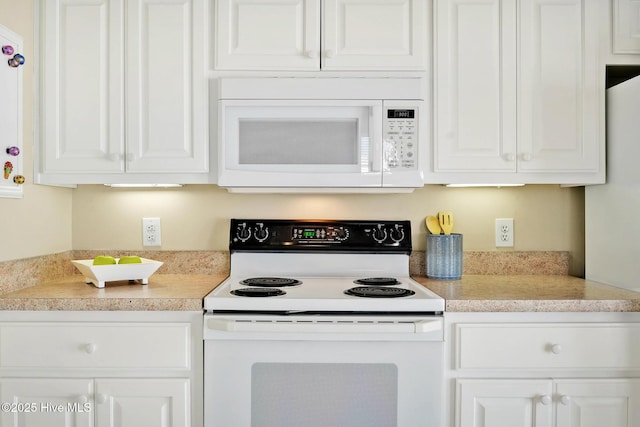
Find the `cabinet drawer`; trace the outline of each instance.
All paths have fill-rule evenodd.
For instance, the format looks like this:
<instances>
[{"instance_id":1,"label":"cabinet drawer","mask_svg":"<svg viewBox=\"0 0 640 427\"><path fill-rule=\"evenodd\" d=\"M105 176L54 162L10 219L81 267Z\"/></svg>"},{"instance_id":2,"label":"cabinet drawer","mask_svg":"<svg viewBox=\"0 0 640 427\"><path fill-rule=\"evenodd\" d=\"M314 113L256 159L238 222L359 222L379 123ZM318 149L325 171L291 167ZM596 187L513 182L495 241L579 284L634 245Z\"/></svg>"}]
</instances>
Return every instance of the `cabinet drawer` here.
<instances>
[{"instance_id":1,"label":"cabinet drawer","mask_svg":"<svg viewBox=\"0 0 640 427\"><path fill-rule=\"evenodd\" d=\"M190 365L191 332L189 324L177 323L156 323L152 324L138 323L87 323L83 324L71 323L13 323L0 326L0 368L134 368L138 370L167 369L188 369Z\"/></svg>"},{"instance_id":2,"label":"cabinet drawer","mask_svg":"<svg viewBox=\"0 0 640 427\"><path fill-rule=\"evenodd\" d=\"M632 324L592 324L457 324L455 329L456 343L456 368L461 369L563 369L602 368L617 369L640 368L640 325Z\"/></svg>"}]
</instances>

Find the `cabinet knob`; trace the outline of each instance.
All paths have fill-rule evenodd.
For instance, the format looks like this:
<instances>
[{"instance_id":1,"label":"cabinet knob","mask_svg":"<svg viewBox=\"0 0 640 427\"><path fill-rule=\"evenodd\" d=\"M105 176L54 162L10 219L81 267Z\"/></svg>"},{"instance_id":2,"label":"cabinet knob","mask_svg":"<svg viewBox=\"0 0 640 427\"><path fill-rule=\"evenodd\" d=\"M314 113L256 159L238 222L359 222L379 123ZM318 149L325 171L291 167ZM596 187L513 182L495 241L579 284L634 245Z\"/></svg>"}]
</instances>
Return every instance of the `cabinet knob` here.
<instances>
[{"instance_id":1,"label":"cabinet knob","mask_svg":"<svg viewBox=\"0 0 640 427\"><path fill-rule=\"evenodd\" d=\"M325 50L325 55L327 58L331 58L335 57L336 54L334 50L327 50L326 52Z\"/></svg>"},{"instance_id":2,"label":"cabinet knob","mask_svg":"<svg viewBox=\"0 0 640 427\"><path fill-rule=\"evenodd\" d=\"M89 402L89 400L88 396L84 395L79 395L77 399L77 402L81 404L84 404Z\"/></svg>"},{"instance_id":3,"label":"cabinet knob","mask_svg":"<svg viewBox=\"0 0 640 427\"><path fill-rule=\"evenodd\" d=\"M560 354L562 351L562 346L559 344L552 344L550 348L551 352L555 354Z\"/></svg>"},{"instance_id":4,"label":"cabinet knob","mask_svg":"<svg viewBox=\"0 0 640 427\"><path fill-rule=\"evenodd\" d=\"M571 397L567 395L563 395L560 397L560 401L563 405L567 406L566 405L570 404L571 400Z\"/></svg>"},{"instance_id":5,"label":"cabinet knob","mask_svg":"<svg viewBox=\"0 0 640 427\"><path fill-rule=\"evenodd\" d=\"M552 399L551 396L547 395L544 395L540 397L540 402L544 405L546 406L551 404L552 403Z\"/></svg>"},{"instance_id":6,"label":"cabinet knob","mask_svg":"<svg viewBox=\"0 0 640 427\"><path fill-rule=\"evenodd\" d=\"M512 153L505 153L504 156L503 156L506 161L510 161L510 162L515 160L515 155Z\"/></svg>"},{"instance_id":7,"label":"cabinet knob","mask_svg":"<svg viewBox=\"0 0 640 427\"><path fill-rule=\"evenodd\" d=\"M101 404L105 403L107 400L107 395L106 395L102 393L99 393L95 395L95 399L96 403Z\"/></svg>"},{"instance_id":8,"label":"cabinet knob","mask_svg":"<svg viewBox=\"0 0 640 427\"><path fill-rule=\"evenodd\" d=\"M319 55L317 51L313 50L310 50L306 52L306 56L309 58L317 58Z\"/></svg>"},{"instance_id":9,"label":"cabinet knob","mask_svg":"<svg viewBox=\"0 0 640 427\"><path fill-rule=\"evenodd\" d=\"M97 348L97 347L95 343L89 343L84 346L84 349L87 354L91 354L95 352Z\"/></svg>"},{"instance_id":10,"label":"cabinet knob","mask_svg":"<svg viewBox=\"0 0 640 427\"><path fill-rule=\"evenodd\" d=\"M523 153L521 157L523 161L531 161L532 159L532 155L529 153Z\"/></svg>"}]
</instances>

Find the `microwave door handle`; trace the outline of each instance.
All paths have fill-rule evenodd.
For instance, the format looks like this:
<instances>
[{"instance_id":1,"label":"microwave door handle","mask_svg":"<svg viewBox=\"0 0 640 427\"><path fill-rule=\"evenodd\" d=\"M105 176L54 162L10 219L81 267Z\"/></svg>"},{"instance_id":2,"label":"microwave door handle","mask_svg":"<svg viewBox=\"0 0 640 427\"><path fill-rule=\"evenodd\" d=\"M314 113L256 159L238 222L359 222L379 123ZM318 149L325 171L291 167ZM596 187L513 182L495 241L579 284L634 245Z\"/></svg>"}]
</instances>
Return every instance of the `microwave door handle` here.
<instances>
[{"instance_id":1,"label":"microwave door handle","mask_svg":"<svg viewBox=\"0 0 640 427\"><path fill-rule=\"evenodd\" d=\"M382 172L383 156L383 151L382 130L383 122L378 122L377 118L382 117L381 106L372 106L369 110L370 115L369 119L370 127L370 138L371 140L369 149L371 154L370 159L370 172Z\"/></svg>"}]
</instances>

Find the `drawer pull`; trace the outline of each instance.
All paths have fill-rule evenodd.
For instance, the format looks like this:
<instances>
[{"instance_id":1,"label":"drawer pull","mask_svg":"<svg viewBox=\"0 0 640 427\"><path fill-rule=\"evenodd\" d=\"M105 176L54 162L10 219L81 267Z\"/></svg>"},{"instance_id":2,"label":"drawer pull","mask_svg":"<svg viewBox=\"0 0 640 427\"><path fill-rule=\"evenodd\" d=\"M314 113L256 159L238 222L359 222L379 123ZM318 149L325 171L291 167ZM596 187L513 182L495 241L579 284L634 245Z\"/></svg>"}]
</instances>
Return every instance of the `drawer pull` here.
<instances>
[{"instance_id":1,"label":"drawer pull","mask_svg":"<svg viewBox=\"0 0 640 427\"><path fill-rule=\"evenodd\" d=\"M555 344L551 345L550 349L553 354L560 354L562 351L562 346L559 344Z\"/></svg>"},{"instance_id":2,"label":"drawer pull","mask_svg":"<svg viewBox=\"0 0 640 427\"><path fill-rule=\"evenodd\" d=\"M96 403L101 404L105 403L107 400L107 395L101 393L97 393L95 397Z\"/></svg>"},{"instance_id":3,"label":"drawer pull","mask_svg":"<svg viewBox=\"0 0 640 427\"><path fill-rule=\"evenodd\" d=\"M84 349L87 354L91 354L95 352L97 348L96 344L94 343L89 343L85 345Z\"/></svg>"},{"instance_id":4,"label":"drawer pull","mask_svg":"<svg viewBox=\"0 0 640 427\"><path fill-rule=\"evenodd\" d=\"M562 395L560 398L560 402L565 406L570 404L571 402L571 397L567 395Z\"/></svg>"},{"instance_id":5,"label":"drawer pull","mask_svg":"<svg viewBox=\"0 0 640 427\"><path fill-rule=\"evenodd\" d=\"M546 406L551 404L552 403L552 399L551 396L547 395L545 395L540 397L540 402L544 405Z\"/></svg>"}]
</instances>

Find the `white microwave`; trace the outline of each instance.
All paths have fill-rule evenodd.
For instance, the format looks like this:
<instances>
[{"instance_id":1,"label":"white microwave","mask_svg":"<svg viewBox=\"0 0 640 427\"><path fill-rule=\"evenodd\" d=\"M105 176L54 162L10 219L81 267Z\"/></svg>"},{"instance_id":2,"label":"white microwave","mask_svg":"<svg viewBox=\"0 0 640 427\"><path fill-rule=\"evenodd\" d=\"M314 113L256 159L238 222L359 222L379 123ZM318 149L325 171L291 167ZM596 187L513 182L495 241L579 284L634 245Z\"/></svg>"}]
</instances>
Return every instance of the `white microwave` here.
<instances>
[{"instance_id":1,"label":"white microwave","mask_svg":"<svg viewBox=\"0 0 640 427\"><path fill-rule=\"evenodd\" d=\"M410 191L424 184L428 135L425 123L427 115L424 109L424 81L420 78L292 78L220 78L218 109L219 118L218 185L233 191L393 191Z\"/></svg>"}]
</instances>

